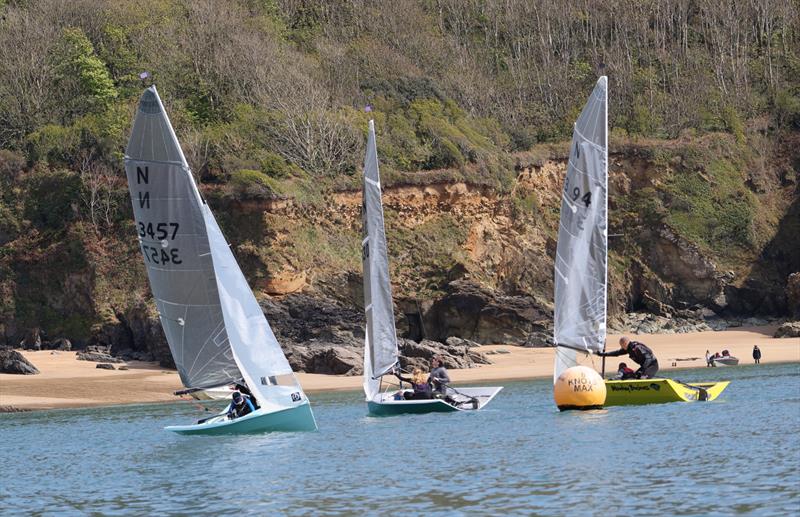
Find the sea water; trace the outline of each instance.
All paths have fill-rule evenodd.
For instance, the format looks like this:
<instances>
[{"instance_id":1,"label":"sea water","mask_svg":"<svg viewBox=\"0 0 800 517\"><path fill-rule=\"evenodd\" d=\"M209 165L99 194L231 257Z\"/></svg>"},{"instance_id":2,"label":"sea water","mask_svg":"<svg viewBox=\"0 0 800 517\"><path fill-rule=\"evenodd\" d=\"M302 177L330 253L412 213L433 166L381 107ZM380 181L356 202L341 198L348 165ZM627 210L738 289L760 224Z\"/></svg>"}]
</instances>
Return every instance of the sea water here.
<instances>
[{"instance_id":1,"label":"sea water","mask_svg":"<svg viewBox=\"0 0 800 517\"><path fill-rule=\"evenodd\" d=\"M221 515L276 513L290 515L359 514L459 514L592 515L626 514L703 515L797 515L800 510L800 364L786 364L670 371L670 375L684 381L733 380L718 401L609 408L590 412L558 412L553 404L550 380L510 383L484 411L369 418L361 392L313 394L312 401L319 432L210 437L178 435L161 430L166 425L191 422L201 415L189 402L0 415L0 514Z\"/></svg>"}]
</instances>

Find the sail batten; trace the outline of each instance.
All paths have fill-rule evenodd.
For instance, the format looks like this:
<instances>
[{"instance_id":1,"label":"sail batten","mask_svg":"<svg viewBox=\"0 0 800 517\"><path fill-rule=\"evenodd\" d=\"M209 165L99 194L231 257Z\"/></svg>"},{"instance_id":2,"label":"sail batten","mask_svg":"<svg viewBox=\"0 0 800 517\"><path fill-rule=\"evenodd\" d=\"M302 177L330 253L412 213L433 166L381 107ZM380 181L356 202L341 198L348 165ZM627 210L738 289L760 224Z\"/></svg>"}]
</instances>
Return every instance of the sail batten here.
<instances>
[{"instance_id":1,"label":"sail batten","mask_svg":"<svg viewBox=\"0 0 800 517\"><path fill-rule=\"evenodd\" d=\"M379 389L379 378L390 371L396 364L398 354L396 332L394 317L383 211L374 122L370 120L367 147L364 165L364 173L362 217L364 235L362 253L364 280L364 303L367 325L365 335L364 380L364 389L369 401L377 394Z\"/></svg>"},{"instance_id":2,"label":"sail batten","mask_svg":"<svg viewBox=\"0 0 800 517\"><path fill-rule=\"evenodd\" d=\"M555 278L554 339L557 349L554 379L565 369L577 365L577 354L603 350L605 344L606 330L607 282L607 168L608 164L607 131L607 78L601 76L574 126L573 135L562 196L561 214L555 264Z\"/></svg>"}]
</instances>

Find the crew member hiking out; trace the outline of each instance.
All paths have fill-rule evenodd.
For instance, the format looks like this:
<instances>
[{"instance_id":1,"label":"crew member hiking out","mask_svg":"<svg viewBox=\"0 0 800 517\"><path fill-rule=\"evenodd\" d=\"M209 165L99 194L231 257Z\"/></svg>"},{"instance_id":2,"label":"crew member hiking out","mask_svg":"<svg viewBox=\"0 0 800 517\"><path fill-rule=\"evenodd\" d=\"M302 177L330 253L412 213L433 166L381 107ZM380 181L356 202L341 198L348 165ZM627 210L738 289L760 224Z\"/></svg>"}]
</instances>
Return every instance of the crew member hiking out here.
<instances>
[{"instance_id":1,"label":"crew member hiking out","mask_svg":"<svg viewBox=\"0 0 800 517\"><path fill-rule=\"evenodd\" d=\"M652 350L641 342L636 341L632 341L627 337L623 336L619 341L620 349L613 352L596 352L597 355L605 357L621 356L626 354L635 362L641 366L635 373L636 377L642 379L653 378L658 371L659 367L655 356Z\"/></svg>"},{"instance_id":2,"label":"crew member hiking out","mask_svg":"<svg viewBox=\"0 0 800 517\"><path fill-rule=\"evenodd\" d=\"M242 394L237 391L232 393L232 401L228 409L228 418L233 419L247 415L255 410L250 400L242 396Z\"/></svg>"}]
</instances>

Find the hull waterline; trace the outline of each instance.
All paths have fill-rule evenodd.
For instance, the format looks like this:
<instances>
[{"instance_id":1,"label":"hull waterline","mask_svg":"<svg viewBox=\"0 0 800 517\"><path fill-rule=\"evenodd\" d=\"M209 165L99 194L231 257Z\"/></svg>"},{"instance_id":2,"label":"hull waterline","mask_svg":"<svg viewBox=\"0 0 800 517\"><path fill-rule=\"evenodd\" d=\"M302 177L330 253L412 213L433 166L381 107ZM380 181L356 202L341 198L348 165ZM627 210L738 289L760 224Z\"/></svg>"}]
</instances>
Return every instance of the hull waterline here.
<instances>
[{"instance_id":1,"label":"hull waterline","mask_svg":"<svg viewBox=\"0 0 800 517\"><path fill-rule=\"evenodd\" d=\"M168 426L164 430L186 435L214 435L277 432L313 431L318 429L309 404L306 402L294 407L267 412L263 409L259 409L252 413L233 420L228 420L224 415L220 418L215 417L204 423L188 425Z\"/></svg>"},{"instance_id":2,"label":"hull waterline","mask_svg":"<svg viewBox=\"0 0 800 517\"><path fill-rule=\"evenodd\" d=\"M638 405L677 402L714 401L721 394L728 385L730 381L725 381L709 383L683 383L670 379L638 379L621 381L613 380L605 381L607 392L605 406Z\"/></svg>"},{"instance_id":3,"label":"hull waterline","mask_svg":"<svg viewBox=\"0 0 800 517\"><path fill-rule=\"evenodd\" d=\"M373 416L388 416L404 414L447 413L463 411L475 411L483 408L504 388L500 387L482 387L480 388L460 388L455 392L449 393L457 402L457 404L451 404L442 399L418 400L394 400L392 394L384 393L379 395L373 400L367 401L369 414Z\"/></svg>"}]
</instances>

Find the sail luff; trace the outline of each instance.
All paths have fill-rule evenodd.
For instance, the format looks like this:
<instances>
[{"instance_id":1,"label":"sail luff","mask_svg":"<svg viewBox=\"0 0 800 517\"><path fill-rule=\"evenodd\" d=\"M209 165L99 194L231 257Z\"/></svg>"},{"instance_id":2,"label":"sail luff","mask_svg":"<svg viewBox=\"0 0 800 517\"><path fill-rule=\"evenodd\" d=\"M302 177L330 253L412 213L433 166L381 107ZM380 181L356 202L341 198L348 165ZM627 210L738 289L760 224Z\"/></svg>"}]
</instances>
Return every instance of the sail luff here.
<instances>
[{"instance_id":1,"label":"sail luff","mask_svg":"<svg viewBox=\"0 0 800 517\"><path fill-rule=\"evenodd\" d=\"M555 263L554 291L555 297L554 320L554 340L558 348L554 371L554 381L562 370L577 364L578 349L590 352L602 350L605 344L607 301L607 193L608 184L607 78L601 76L575 124L562 197L558 242Z\"/></svg>"},{"instance_id":2,"label":"sail luff","mask_svg":"<svg viewBox=\"0 0 800 517\"><path fill-rule=\"evenodd\" d=\"M375 394L376 382L368 382L368 379L374 380L390 371L396 363L398 354L389 269L376 141L374 126L374 121L370 120L367 147L364 166L362 217L364 232L362 254L364 277L364 302L367 325L365 343L365 379L364 388L369 398Z\"/></svg>"}]
</instances>

